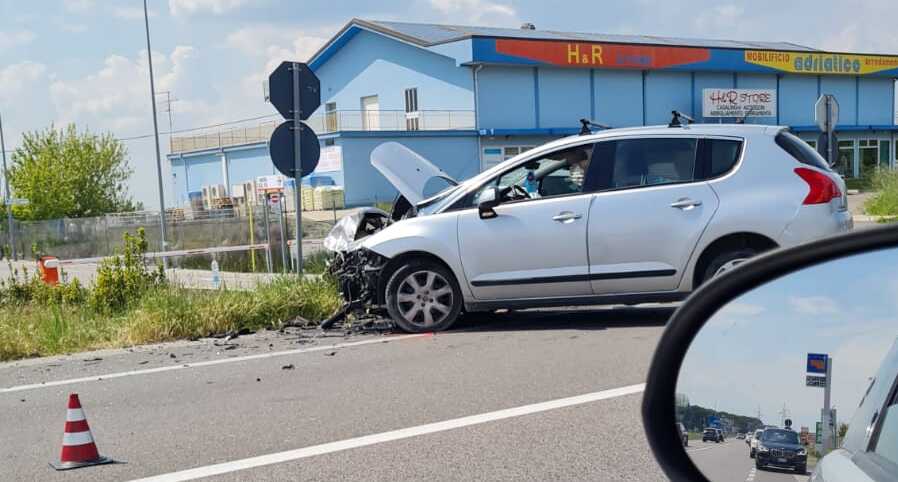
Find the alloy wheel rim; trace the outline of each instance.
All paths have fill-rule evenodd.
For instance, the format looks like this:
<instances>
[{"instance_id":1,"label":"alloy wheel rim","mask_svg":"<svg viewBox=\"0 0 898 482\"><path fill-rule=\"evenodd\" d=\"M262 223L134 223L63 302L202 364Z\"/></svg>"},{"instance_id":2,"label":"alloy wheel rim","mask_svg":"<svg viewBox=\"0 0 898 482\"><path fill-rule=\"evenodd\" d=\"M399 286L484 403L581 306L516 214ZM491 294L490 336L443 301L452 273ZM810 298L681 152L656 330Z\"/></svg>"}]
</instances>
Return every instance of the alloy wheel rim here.
<instances>
[{"instance_id":1,"label":"alloy wheel rim","mask_svg":"<svg viewBox=\"0 0 898 482\"><path fill-rule=\"evenodd\" d=\"M444 321L451 313L454 302L454 294L451 286L445 277L433 271L427 270L421 270L412 273L402 280L397 291L397 303L399 311L404 320L414 325L422 327L430 327Z\"/></svg>"},{"instance_id":2,"label":"alloy wheel rim","mask_svg":"<svg viewBox=\"0 0 898 482\"><path fill-rule=\"evenodd\" d=\"M736 258L725 263L715 272L714 277L718 276L733 269L740 264L749 258Z\"/></svg>"}]
</instances>

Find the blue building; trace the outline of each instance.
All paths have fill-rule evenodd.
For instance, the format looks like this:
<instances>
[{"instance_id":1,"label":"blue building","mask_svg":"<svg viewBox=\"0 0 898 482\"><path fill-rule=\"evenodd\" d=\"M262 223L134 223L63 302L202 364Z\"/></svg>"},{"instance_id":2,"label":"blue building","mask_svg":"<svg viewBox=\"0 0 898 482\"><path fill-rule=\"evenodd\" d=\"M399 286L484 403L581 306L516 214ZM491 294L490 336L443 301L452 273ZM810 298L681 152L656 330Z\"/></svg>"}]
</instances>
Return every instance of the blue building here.
<instances>
[{"instance_id":1,"label":"blue building","mask_svg":"<svg viewBox=\"0 0 898 482\"><path fill-rule=\"evenodd\" d=\"M814 117L815 103L822 94L834 94L839 104L838 144L840 169L847 178L865 176L876 168L896 165L896 127L895 80L898 75L898 56L824 52L794 43L712 40L540 31L527 24L518 29L371 21L353 19L307 62L321 79L322 105L308 122L318 134L322 147L322 163L304 183L344 185L347 206L392 200L396 190L368 163L371 150L383 141L399 141L434 162L452 176L461 179L544 142L578 132L581 117L614 127L667 124L674 109L703 122L742 122L787 125L814 146L819 134ZM176 202L187 203L188 193L215 184L228 187L275 171L268 156L267 140L275 123L172 140L171 169Z\"/></svg>"}]
</instances>

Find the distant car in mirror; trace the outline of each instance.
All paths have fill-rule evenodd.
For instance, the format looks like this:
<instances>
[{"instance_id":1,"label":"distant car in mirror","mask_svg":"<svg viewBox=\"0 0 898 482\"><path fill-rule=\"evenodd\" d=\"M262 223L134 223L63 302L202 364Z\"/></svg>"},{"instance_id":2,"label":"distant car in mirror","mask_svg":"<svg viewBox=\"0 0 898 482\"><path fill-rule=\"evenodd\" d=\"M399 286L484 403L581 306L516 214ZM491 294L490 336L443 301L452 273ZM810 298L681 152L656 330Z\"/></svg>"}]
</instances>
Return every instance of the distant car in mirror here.
<instances>
[{"instance_id":1,"label":"distant car in mirror","mask_svg":"<svg viewBox=\"0 0 898 482\"><path fill-rule=\"evenodd\" d=\"M749 458L754 458L758 447L759 438L763 432L763 428L755 431L749 443L750 444L749 453Z\"/></svg>"},{"instance_id":2,"label":"distant car in mirror","mask_svg":"<svg viewBox=\"0 0 898 482\"><path fill-rule=\"evenodd\" d=\"M688 432L685 426L681 423L677 423L677 428L679 431L681 435L683 446L688 446Z\"/></svg>"},{"instance_id":3,"label":"distant car in mirror","mask_svg":"<svg viewBox=\"0 0 898 482\"><path fill-rule=\"evenodd\" d=\"M703 432L702 441L705 442L711 441L712 442L718 443L722 441L722 437L720 431L714 428L705 428Z\"/></svg>"},{"instance_id":4,"label":"distant car in mirror","mask_svg":"<svg viewBox=\"0 0 898 482\"><path fill-rule=\"evenodd\" d=\"M804 480L808 475L813 482L898 481L898 303L895 295L898 284L898 226L887 226L849 234L759 256L704 285L677 309L664 331L651 364L643 401L644 427L655 457L671 481L725 481ZM747 439L752 460L746 460L742 451L729 446L714 450L684 450L670 425L685 400L692 411L709 420L718 420L723 427L744 426L759 428ZM821 280L841 280L832 284Z\"/></svg>"},{"instance_id":5,"label":"distant car in mirror","mask_svg":"<svg viewBox=\"0 0 898 482\"><path fill-rule=\"evenodd\" d=\"M758 443L755 458L755 466L759 469L763 469L769 466L780 468L794 469L799 474L805 474L807 470L807 451L801 444L797 433L791 430L781 429L766 429L762 433Z\"/></svg>"}]
</instances>

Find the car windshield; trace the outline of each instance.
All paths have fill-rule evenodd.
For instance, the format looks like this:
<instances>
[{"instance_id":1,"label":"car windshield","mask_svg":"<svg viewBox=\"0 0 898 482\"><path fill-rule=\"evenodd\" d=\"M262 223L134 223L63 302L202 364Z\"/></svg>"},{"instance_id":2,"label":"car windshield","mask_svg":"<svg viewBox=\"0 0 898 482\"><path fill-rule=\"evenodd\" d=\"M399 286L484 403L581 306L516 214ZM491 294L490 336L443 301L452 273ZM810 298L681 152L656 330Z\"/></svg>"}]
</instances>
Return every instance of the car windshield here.
<instances>
[{"instance_id":1,"label":"car windshield","mask_svg":"<svg viewBox=\"0 0 898 482\"><path fill-rule=\"evenodd\" d=\"M794 431L777 429L778 430L766 430L763 434L761 440L765 442L792 444L799 444L798 434Z\"/></svg>"}]
</instances>

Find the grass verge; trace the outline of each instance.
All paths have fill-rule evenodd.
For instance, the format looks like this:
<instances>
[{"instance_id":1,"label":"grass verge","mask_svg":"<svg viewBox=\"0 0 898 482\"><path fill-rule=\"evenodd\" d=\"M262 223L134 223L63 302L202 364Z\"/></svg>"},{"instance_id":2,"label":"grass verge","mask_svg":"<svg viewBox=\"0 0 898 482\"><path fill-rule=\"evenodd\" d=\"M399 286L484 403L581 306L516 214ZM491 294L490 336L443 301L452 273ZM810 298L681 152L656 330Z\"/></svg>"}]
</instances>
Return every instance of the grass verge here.
<instances>
[{"instance_id":1,"label":"grass verge","mask_svg":"<svg viewBox=\"0 0 898 482\"><path fill-rule=\"evenodd\" d=\"M340 305L340 299L333 281L322 279L301 281L291 277L283 277L249 291L220 291L195 290L169 285L153 287L124 309L113 312L100 312L85 304L47 303L10 303L0 306L0 361L105 348L111 348L208 336L246 328L252 330L279 326L281 322L300 316L310 320L320 320L332 314Z\"/></svg>"},{"instance_id":2,"label":"grass verge","mask_svg":"<svg viewBox=\"0 0 898 482\"><path fill-rule=\"evenodd\" d=\"M898 171L894 171L889 169L884 169L876 172L872 180L872 187L876 192L864 202L864 209L867 215L893 217L898 216Z\"/></svg>"}]
</instances>

